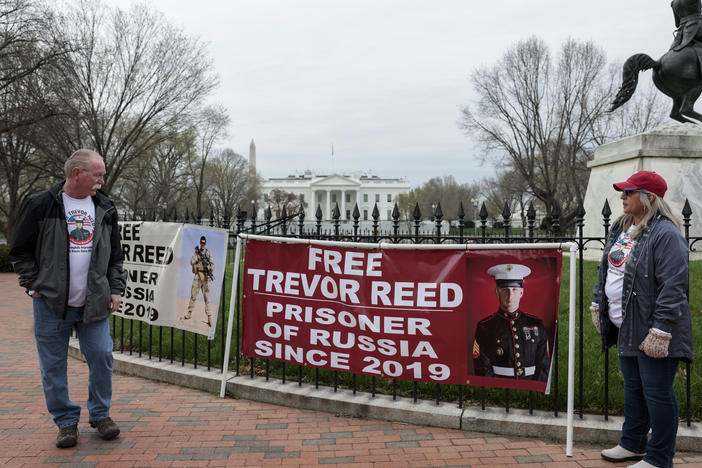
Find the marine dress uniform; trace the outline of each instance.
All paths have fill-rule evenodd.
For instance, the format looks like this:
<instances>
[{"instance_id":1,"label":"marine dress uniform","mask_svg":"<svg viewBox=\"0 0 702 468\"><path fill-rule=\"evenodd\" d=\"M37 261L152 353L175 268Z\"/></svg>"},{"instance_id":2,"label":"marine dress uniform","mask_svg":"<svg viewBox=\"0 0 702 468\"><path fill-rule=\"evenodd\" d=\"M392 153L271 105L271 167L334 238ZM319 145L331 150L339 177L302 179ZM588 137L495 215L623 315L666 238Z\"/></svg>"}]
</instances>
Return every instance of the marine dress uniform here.
<instances>
[{"instance_id":1,"label":"marine dress uniform","mask_svg":"<svg viewBox=\"0 0 702 468\"><path fill-rule=\"evenodd\" d=\"M518 310L515 314L508 314L501 310L478 322L473 350L474 370L476 375L546 381L548 377L549 365L548 340L542 320Z\"/></svg>"},{"instance_id":2,"label":"marine dress uniform","mask_svg":"<svg viewBox=\"0 0 702 468\"><path fill-rule=\"evenodd\" d=\"M501 306L498 311L477 323L474 345L472 350L475 375L483 376L546 381L548 377L550 362L548 339L542 320L520 310L517 303L517 309L511 312ZM523 278L532 272L527 266L515 264L504 264L491 267L487 273L495 277L497 288L522 288Z\"/></svg>"}]
</instances>

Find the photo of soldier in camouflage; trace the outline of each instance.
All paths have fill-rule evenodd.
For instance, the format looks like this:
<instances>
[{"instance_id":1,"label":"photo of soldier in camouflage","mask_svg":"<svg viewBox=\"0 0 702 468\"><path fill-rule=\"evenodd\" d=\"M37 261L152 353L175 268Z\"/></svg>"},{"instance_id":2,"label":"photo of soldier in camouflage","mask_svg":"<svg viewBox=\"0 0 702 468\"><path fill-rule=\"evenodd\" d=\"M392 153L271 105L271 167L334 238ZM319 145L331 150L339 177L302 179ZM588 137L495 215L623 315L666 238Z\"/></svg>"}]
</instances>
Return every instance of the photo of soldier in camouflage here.
<instances>
[{"instance_id":1,"label":"photo of soldier in camouflage","mask_svg":"<svg viewBox=\"0 0 702 468\"><path fill-rule=\"evenodd\" d=\"M192 283L190 300L188 306L187 312L183 319L188 320L192 319L193 310L199 293L202 292L202 296L205 304L205 311L207 320L205 322L208 326L212 326L212 318L213 314L210 305L210 284L214 279L214 275L215 265L209 250L207 248L207 238L201 235L199 245L195 247L195 250L190 260L190 264L194 275Z\"/></svg>"}]
</instances>

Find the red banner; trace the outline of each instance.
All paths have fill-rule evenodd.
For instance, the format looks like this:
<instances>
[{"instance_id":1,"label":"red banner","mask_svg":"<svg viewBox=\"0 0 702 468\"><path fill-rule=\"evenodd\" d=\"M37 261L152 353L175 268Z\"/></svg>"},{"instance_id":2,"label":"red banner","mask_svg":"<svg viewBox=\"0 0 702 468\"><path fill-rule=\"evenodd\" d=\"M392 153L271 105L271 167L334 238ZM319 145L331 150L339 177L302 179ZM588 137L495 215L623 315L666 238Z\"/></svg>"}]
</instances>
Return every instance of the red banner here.
<instances>
[{"instance_id":1,"label":"red banner","mask_svg":"<svg viewBox=\"0 0 702 468\"><path fill-rule=\"evenodd\" d=\"M475 375L475 335L479 322L500 307L493 277L491 285L483 281L487 263L503 263L514 260L532 266L534 277L542 278L538 284L539 290L524 295L525 307L539 301L538 314L549 314L542 331L533 320L521 325L531 338L554 332L560 270L560 254L556 251L494 251L475 253L465 251L365 249L308 244L289 244L247 239L243 275L243 326L242 355L252 356L353 373L400 379L459 384L502 386L517 388L545 387L545 382L533 381L537 374L506 376ZM546 290L555 297L549 304L543 302ZM495 355L485 343L482 357Z\"/></svg>"}]
</instances>

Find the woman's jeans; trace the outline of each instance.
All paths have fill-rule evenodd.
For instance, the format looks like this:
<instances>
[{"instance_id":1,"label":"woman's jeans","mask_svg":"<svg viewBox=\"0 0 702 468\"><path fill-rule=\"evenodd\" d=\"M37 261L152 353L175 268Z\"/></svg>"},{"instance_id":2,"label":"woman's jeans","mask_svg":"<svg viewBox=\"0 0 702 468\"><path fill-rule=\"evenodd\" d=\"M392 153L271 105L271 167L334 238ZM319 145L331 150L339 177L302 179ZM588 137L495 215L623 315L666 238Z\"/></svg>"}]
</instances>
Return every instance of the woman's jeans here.
<instances>
[{"instance_id":1,"label":"woman's jeans","mask_svg":"<svg viewBox=\"0 0 702 468\"><path fill-rule=\"evenodd\" d=\"M631 357L619 356L620 366L624 379L624 402L625 418L620 445L627 450L638 453L646 453L644 460L657 467L666 468L671 467L675 450L676 436L679 423L679 408L673 388L673 382L678 366L678 358L668 358L658 359L645 356ZM647 438L650 428L652 433L650 440Z\"/></svg>"},{"instance_id":2,"label":"woman's jeans","mask_svg":"<svg viewBox=\"0 0 702 468\"><path fill-rule=\"evenodd\" d=\"M89 396L87 402L90 421L98 421L109 416L109 412L112 389L113 358L112 354L113 344L107 319L92 323L83 323L83 307L68 307L65 320L57 319L42 297L34 297L33 302L35 335L44 392L47 408L59 428L76 424L79 422L81 408L69 399L67 371L68 346L72 328L75 326L79 340L81 351L85 357L89 367Z\"/></svg>"}]
</instances>

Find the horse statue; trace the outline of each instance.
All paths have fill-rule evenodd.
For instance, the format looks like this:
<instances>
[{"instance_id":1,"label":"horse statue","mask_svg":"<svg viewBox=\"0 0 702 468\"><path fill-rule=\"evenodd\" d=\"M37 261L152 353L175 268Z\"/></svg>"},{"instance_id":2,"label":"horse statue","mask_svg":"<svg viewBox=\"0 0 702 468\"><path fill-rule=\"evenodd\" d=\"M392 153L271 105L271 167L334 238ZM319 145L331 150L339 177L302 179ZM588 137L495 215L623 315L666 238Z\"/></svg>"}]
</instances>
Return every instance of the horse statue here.
<instances>
[{"instance_id":1,"label":"horse statue","mask_svg":"<svg viewBox=\"0 0 702 468\"><path fill-rule=\"evenodd\" d=\"M675 37L670 49L657 61L642 53L633 55L624 63L622 84L609 110L611 112L623 105L631 98L636 88L640 71L651 69L654 85L663 93L673 99L673 106L669 116L676 121L696 123L692 119L702 122L702 115L694 111L694 104L702 93L702 0L672 0L671 5L674 15L676 28Z\"/></svg>"}]
</instances>

